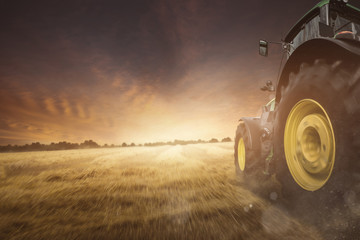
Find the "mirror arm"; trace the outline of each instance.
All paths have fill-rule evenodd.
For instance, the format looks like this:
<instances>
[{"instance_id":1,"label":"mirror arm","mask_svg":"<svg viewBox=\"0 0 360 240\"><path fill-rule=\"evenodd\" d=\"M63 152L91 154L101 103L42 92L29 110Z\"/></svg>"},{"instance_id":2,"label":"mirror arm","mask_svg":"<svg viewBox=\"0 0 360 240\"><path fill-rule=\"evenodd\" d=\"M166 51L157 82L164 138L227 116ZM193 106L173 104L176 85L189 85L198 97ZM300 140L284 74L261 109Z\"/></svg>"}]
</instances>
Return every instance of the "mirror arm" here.
<instances>
[{"instance_id":1,"label":"mirror arm","mask_svg":"<svg viewBox=\"0 0 360 240\"><path fill-rule=\"evenodd\" d=\"M274 44L283 45L283 42L275 42L269 41L268 43Z\"/></svg>"}]
</instances>

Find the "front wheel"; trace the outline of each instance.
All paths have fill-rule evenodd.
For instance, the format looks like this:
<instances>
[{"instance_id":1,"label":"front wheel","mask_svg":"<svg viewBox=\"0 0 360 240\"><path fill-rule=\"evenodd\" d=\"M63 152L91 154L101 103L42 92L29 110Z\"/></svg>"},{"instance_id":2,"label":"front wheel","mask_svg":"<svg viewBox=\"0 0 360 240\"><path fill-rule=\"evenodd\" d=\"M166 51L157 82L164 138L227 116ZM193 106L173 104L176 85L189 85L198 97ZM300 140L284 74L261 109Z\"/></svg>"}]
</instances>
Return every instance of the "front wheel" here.
<instances>
[{"instance_id":1,"label":"front wheel","mask_svg":"<svg viewBox=\"0 0 360 240\"><path fill-rule=\"evenodd\" d=\"M236 174L241 176L248 177L251 175L253 175L258 168L259 158L258 154L250 148L250 136L243 122L241 122L238 126L236 133L235 139L234 152L234 158L235 168Z\"/></svg>"}]
</instances>

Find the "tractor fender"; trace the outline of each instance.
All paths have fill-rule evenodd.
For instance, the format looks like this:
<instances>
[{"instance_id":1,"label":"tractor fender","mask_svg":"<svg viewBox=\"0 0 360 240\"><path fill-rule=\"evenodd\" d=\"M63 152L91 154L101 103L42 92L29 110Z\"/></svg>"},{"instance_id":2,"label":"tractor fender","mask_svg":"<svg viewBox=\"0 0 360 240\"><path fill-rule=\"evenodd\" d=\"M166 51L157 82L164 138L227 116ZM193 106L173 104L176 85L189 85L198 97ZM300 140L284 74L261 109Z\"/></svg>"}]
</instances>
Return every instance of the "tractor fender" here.
<instances>
[{"instance_id":1,"label":"tractor fender","mask_svg":"<svg viewBox=\"0 0 360 240\"><path fill-rule=\"evenodd\" d=\"M308 41L299 46L291 55L283 68L279 81L276 88L276 103L279 103L281 97L281 89L288 85L289 77L290 72L298 72L299 68L302 63L307 63L312 64L315 60L319 59L323 59L329 61L335 61L343 59L359 61L360 53L360 43L355 41L347 40L343 40L331 38L317 38Z\"/></svg>"},{"instance_id":2,"label":"tractor fender","mask_svg":"<svg viewBox=\"0 0 360 240\"><path fill-rule=\"evenodd\" d=\"M248 145L249 149L256 151L260 150L261 145L260 144L260 122L261 122L259 117L242 117L239 122L243 122L248 133L249 138L249 142Z\"/></svg>"}]
</instances>

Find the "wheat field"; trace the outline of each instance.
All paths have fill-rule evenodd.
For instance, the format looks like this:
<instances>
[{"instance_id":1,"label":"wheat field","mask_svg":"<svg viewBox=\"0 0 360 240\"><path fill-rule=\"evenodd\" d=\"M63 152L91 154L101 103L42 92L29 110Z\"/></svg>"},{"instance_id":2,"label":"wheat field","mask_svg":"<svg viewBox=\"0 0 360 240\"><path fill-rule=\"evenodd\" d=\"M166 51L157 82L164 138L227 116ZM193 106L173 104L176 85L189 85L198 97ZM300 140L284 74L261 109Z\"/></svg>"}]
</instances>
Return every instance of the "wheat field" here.
<instances>
[{"instance_id":1,"label":"wheat field","mask_svg":"<svg viewBox=\"0 0 360 240\"><path fill-rule=\"evenodd\" d=\"M178 239L319 239L323 239L321 233L290 215L279 207L270 199L259 197L243 187L242 181L235 176L233 164L233 143L218 143L214 144L178 145L172 146L93 149L41 152L7 153L0 154L0 239Z\"/></svg>"}]
</instances>

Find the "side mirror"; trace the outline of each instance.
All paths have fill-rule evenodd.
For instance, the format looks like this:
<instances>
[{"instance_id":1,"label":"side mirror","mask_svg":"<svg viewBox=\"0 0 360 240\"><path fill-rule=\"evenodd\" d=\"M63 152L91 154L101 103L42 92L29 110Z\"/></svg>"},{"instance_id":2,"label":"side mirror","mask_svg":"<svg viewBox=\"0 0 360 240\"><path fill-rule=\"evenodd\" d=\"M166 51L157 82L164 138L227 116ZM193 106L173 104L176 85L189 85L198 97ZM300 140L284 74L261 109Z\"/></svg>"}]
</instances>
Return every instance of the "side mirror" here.
<instances>
[{"instance_id":1,"label":"side mirror","mask_svg":"<svg viewBox=\"0 0 360 240\"><path fill-rule=\"evenodd\" d=\"M272 80L271 82L270 80L265 83L267 84L262 87L261 88L262 91L266 91L273 92L275 91L275 88L272 82Z\"/></svg>"},{"instance_id":2,"label":"side mirror","mask_svg":"<svg viewBox=\"0 0 360 240\"><path fill-rule=\"evenodd\" d=\"M259 45L259 54L262 56L266 56L264 57L268 56L268 42L264 40L260 40Z\"/></svg>"},{"instance_id":3,"label":"side mirror","mask_svg":"<svg viewBox=\"0 0 360 240\"><path fill-rule=\"evenodd\" d=\"M268 110L266 106L262 106L262 112L268 112Z\"/></svg>"},{"instance_id":4,"label":"side mirror","mask_svg":"<svg viewBox=\"0 0 360 240\"><path fill-rule=\"evenodd\" d=\"M334 37L334 29L326 24L325 24L321 22L319 22L319 33L321 37Z\"/></svg>"}]
</instances>

